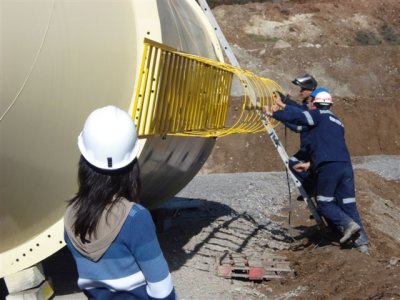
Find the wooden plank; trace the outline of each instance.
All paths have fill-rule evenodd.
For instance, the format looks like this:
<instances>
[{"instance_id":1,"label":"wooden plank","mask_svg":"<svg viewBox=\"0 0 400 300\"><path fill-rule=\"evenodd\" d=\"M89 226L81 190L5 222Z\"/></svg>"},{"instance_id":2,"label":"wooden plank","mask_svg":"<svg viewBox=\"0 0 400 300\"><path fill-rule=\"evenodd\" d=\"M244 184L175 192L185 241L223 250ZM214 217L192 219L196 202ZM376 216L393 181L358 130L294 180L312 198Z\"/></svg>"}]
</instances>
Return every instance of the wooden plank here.
<instances>
[{"instance_id":1,"label":"wooden plank","mask_svg":"<svg viewBox=\"0 0 400 300\"><path fill-rule=\"evenodd\" d=\"M285 277L285 276L273 274L269 275L266 275L262 278L266 280L280 279L284 279Z\"/></svg>"}]
</instances>

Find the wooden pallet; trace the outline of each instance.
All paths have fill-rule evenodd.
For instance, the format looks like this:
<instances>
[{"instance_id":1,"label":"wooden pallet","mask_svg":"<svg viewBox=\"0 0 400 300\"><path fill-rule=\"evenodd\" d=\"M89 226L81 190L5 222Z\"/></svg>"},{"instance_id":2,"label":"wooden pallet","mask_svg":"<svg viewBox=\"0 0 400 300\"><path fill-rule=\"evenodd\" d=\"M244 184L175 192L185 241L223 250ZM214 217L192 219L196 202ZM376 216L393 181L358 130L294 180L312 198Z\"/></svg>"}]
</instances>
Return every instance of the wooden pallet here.
<instances>
[{"instance_id":1,"label":"wooden pallet","mask_svg":"<svg viewBox=\"0 0 400 300\"><path fill-rule=\"evenodd\" d=\"M217 275L226 278L238 278L252 280L263 280L280 279L290 277L294 277L294 271L290 268L290 264L285 257L268 255L269 256L257 257L253 256L249 258L242 254L236 253L226 253L222 256L217 257Z\"/></svg>"}]
</instances>

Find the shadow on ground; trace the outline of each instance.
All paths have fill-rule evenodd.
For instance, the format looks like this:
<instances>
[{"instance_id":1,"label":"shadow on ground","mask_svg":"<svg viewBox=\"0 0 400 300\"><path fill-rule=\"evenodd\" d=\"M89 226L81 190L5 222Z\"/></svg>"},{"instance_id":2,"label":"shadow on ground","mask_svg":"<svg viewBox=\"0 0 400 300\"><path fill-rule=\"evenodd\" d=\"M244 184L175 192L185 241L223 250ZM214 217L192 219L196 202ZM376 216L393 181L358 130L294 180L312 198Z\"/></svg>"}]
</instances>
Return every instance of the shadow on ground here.
<instances>
[{"instance_id":1,"label":"shadow on ground","mask_svg":"<svg viewBox=\"0 0 400 300\"><path fill-rule=\"evenodd\" d=\"M179 268L184 265L187 259L197 254L195 251L187 255L182 255L183 251L182 247L195 235L199 233L203 228L208 226L217 218L226 215L232 215L234 219L239 217L237 213L228 206L215 202L211 202L201 199L191 199L173 198L173 200L180 202L177 206L162 208L151 211L155 223L157 227L160 243L172 271ZM78 278L74 260L66 246L59 251L46 259L42 263L43 270L47 280L51 282L56 296L67 295L80 292L77 282ZM8 293L3 279L0 282L0 299L4 299ZM174 228L172 235L170 228ZM176 228L179 228L178 234Z\"/></svg>"},{"instance_id":2,"label":"shadow on ground","mask_svg":"<svg viewBox=\"0 0 400 300\"><path fill-rule=\"evenodd\" d=\"M240 252L262 231L271 233L271 238L281 242L288 242L292 240L285 229L280 230L272 225L271 221L267 221L263 224L258 224L247 212L239 213L227 205L202 199L189 199L175 197L161 208L153 210L151 212L158 231L159 240L165 256L170 267L171 272L180 269L189 260L197 255L213 256L204 253L204 247L214 247L214 251L217 247L225 247L234 240L234 244L230 246L231 250ZM67 295L80 292L77 282L77 273L74 261L68 249L65 247L42 262L43 269L46 277L52 284L56 296ZM201 238L197 239L194 247L189 251L184 247L190 240L201 232L205 232ZM230 235L225 238L218 237L215 243L216 237L224 229L230 229ZM244 228L237 228L238 224L250 224L245 235L238 233ZM219 223L211 224L220 218ZM0 292L4 293L5 286Z\"/></svg>"},{"instance_id":3,"label":"shadow on ground","mask_svg":"<svg viewBox=\"0 0 400 300\"><path fill-rule=\"evenodd\" d=\"M218 202L199 199L185 199L189 203L192 201L196 203L196 207L191 207L173 210L164 210L164 213L169 213L171 217L171 226L160 232L158 236L166 258L172 271L178 270L195 256L202 256L206 258L217 256L227 251L241 253L253 249L257 251L262 251L267 248L274 250L274 244L289 244L294 241L286 229L281 227L277 227L275 223L267 219L261 224L255 220L246 212L238 212L227 205Z\"/></svg>"}]
</instances>

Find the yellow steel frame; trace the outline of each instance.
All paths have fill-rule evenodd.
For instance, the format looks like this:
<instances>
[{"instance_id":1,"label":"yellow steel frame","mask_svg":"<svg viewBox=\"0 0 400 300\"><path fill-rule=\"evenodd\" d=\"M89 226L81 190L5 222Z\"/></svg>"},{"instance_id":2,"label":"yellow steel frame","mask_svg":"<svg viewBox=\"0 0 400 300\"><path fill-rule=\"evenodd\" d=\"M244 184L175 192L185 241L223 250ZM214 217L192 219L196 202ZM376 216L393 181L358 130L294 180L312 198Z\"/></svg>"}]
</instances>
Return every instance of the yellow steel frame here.
<instances>
[{"instance_id":1,"label":"yellow steel frame","mask_svg":"<svg viewBox=\"0 0 400 300\"><path fill-rule=\"evenodd\" d=\"M257 76L251 72L218 61L181 52L145 38L143 55L133 107L133 117L140 137L159 135L159 136L172 135L200 136L209 137L221 136L238 133L248 133L266 131L260 116L260 110L266 105L270 106L274 102L273 91L283 91L278 84L271 80ZM230 95L234 76L238 77L244 92L242 108L239 117L233 125L226 127L229 106L231 101ZM270 118L270 123L274 126L278 123Z\"/></svg>"}]
</instances>

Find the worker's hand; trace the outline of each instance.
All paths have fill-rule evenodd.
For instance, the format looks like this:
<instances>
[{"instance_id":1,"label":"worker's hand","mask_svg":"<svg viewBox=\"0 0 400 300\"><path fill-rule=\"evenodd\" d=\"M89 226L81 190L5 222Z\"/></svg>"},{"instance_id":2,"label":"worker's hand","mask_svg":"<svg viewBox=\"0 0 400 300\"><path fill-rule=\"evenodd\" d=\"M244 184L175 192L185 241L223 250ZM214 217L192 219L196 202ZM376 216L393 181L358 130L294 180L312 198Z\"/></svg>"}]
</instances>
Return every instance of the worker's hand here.
<instances>
[{"instance_id":1,"label":"worker's hand","mask_svg":"<svg viewBox=\"0 0 400 300\"><path fill-rule=\"evenodd\" d=\"M262 109L263 113L267 116L271 116L269 117L273 116L273 112L274 112L280 109L280 107L278 105L274 104L272 104L271 107L267 106L264 106L263 111Z\"/></svg>"},{"instance_id":2,"label":"worker's hand","mask_svg":"<svg viewBox=\"0 0 400 300\"><path fill-rule=\"evenodd\" d=\"M269 110L269 106L264 106L263 111L263 113L267 116L272 116L272 113L270 109Z\"/></svg>"},{"instance_id":3,"label":"worker's hand","mask_svg":"<svg viewBox=\"0 0 400 300\"><path fill-rule=\"evenodd\" d=\"M274 104L272 105L271 106L271 111L274 112L278 110L279 110L280 107L278 105Z\"/></svg>"},{"instance_id":4,"label":"worker's hand","mask_svg":"<svg viewBox=\"0 0 400 300\"><path fill-rule=\"evenodd\" d=\"M299 163L293 166L293 168L296 172L300 172L307 171L310 167L310 162L302 162L304 163Z\"/></svg>"},{"instance_id":5,"label":"worker's hand","mask_svg":"<svg viewBox=\"0 0 400 300\"><path fill-rule=\"evenodd\" d=\"M283 103L284 101L285 103L285 100L287 96L285 96L282 92L278 91L275 92L279 95L279 96Z\"/></svg>"}]
</instances>

